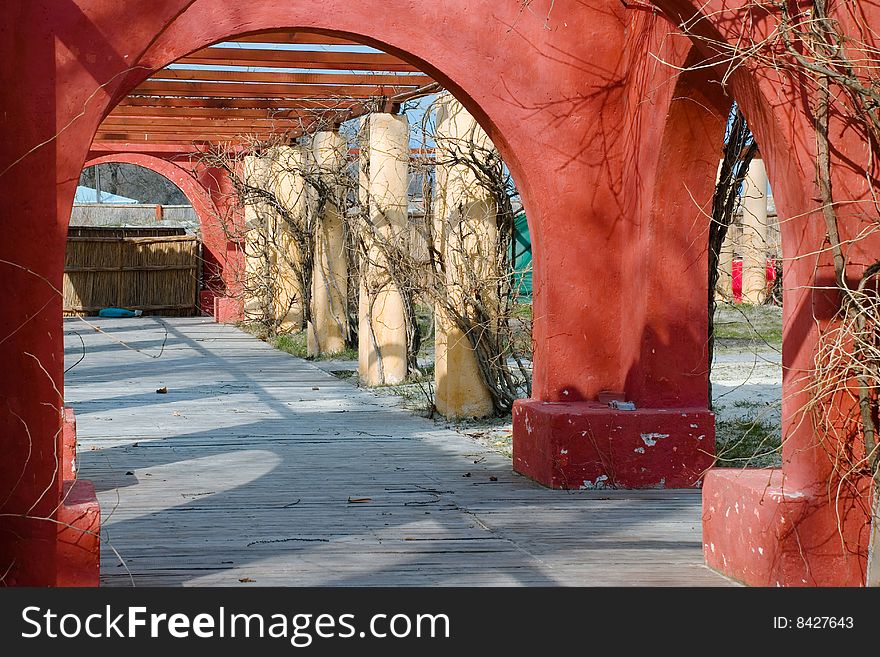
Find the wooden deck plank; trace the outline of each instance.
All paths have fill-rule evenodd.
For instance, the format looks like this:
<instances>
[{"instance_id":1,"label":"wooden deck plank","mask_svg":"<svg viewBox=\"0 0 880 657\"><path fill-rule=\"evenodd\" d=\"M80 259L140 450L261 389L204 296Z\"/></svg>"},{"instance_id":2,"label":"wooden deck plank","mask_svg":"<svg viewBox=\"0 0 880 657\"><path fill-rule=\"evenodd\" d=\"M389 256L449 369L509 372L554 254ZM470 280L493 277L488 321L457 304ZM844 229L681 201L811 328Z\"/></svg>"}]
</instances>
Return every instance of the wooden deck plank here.
<instances>
[{"instance_id":1,"label":"wooden deck plank","mask_svg":"<svg viewBox=\"0 0 880 657\"><path fill-rule=\"evenodd\" d=\"M106 585L339 585L439 586L444 585L724 585L730 583L702 565L700 491L550 491L512 472L509 460L469 438L397 407L393 399L361 390L233 328L200 318L71 319L65 321L67 366L84 357L66 376L66 400L77 410L80 476L96 483L103 516L102 582Z\"/></svg>"}]
</instances>

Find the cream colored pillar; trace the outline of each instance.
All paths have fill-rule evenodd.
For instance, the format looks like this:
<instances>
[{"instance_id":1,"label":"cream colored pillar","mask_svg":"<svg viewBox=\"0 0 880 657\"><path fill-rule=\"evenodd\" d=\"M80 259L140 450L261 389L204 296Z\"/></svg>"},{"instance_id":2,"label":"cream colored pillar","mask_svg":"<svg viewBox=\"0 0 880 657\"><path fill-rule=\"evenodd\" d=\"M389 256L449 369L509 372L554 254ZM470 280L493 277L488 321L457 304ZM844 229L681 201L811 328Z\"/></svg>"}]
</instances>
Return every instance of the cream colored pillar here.
<instances>
[{"instance_id":1,"label":"cream colored pillar","mask_svg":"<svg viewBox=\"0 0 880 657\"><path fill-rule=\"evenodd\" d=\"M735 247L735 237L736 225L734 221L729 227L719 253L717 262L718 276L715 292L715 299L721 301L728 301L732 300L732 269ZM719 182L723 164L723 160L719 160L715 181L716 189Z\"/></svg>"},{"instance_id":2,"label":"cream colored pillar","mask_svg":"<svg viewBox=\"0 0 880 657\"><path fill-rule=\"evenodd\" d=\"M748 303L758 304L764 301L766 287L766 263L768 228L767 191L768 180L763 160L756 159L751 162L744 185L742 235L743 275L743 300Z\"/></svg>"},{"instance_id":3,"label":"cream colored pillar","mask_svg":"<svg viewBox=\"0 0 880 657\"><path fill-rule=\"evenodd\" d=\"M469 143L476 145L478 154L494 148L488 137L475 120L451 95L445 95L437 103L437 176L437 201L435 207L435 230L445 265L447 302L457 315L467 318L474 315L469 303L478 289L485 307L496 306L497 301L485 297L491 286L484 283L496 277L497 209L490 193L479 185L471 169L464 165L443 166L454 151L467 152ZM488 416L493 410L493 401L481 375L472 340L453 319L447 307L438 304L435 314L435 405L440 413L451 418ZM491 326L477 326L475 331L492 330Z\"/></svg>"},{"instance_id":4,"label":"cream colored pillar","mask_svg":"<svg viewBox=\"0 0 880 657\"><path fill-rule=\"evenodd\" d=\"M736 226L731 224L720 251L718 261L718 279L716 289L716 298L729 301L733 298L732 277L732 268L734 256L734 235Z\"/></svg>"},{"instance_id":5,"label":"cream colored pillar","mask_svg":"<svg viewBox=\"0 0 880 657\"><path fill-rule=\"evenodd\" d=\"M305 161L302 146L279 146L272 149L272 181L278 202L285 210L287 217L277 216L274 236L276 280L276 316L281 319L281 330L286 332L301 330L303 321L303 298L300 271L302 261L299 245L295 236L305 229L307 205L305 180L302 174Z\"/></svg>"},{"instance_id":6,"label":"cream colored pillar","mask_svg":"<svg viewBox=\"0 0 880 657\"><path fill-rule=\"evenodd\" d=\"M348 287L348 275L342 200L339 195L343 192L336 181L346 165L347 142L338 132L323 131L317 133L313 139L312 150L317 173L331 188L329 199L324 203L321 216L317 219L311 301L312 307L312 318L307 335L307 345L309 356L338 353L344 350L348 331L347 305Z\"/></svg>"},{"instance_id":7,"label":"cream colored pillar","mask_svg":"<svg viewBox=\"0 0 880 657\"><path fill-rule=\"evenodd\" d=\"M370 368L371 356L373 352L370 340L366 340L364 336L369 336L371 330L369 309L370 301L366 283L368 278L369 258L358 252L358 278L359 282L358 299L358 367L361 380L366 381ZM369 173L370 151L369 135L370 131L370 118L368 114L360 119L359 144L359 172L358 185L359 213L357 229L364 243L365 250L369 248L368 232L366 219L370 212L370 186Z\"/></svg>"},{"instance_id":8,"label":"cream colored pillar","mask_svg":"<svg viewBox=\"0 0 880 657\"><path fill-rule=\"evenodd\" d=\"M370 386L401 383L407 375L407 337L405 313L401 294L388 272L389 264L386 259L387 247L393 247L407 230L408 208L409 127L406 117L377 112L369 117L369 226L365 232L376 237L365 236L367 261L362 266L359 333L359 374L362 382Z\"/></svg>"},{"instance_id":9,"label":"cream colored pillar","mask_svg":"<svg viewBox=\"0 0 880 657\"><path fill-rule=\"evenodd\" d=\"M271 290L271 279L272 257L269 238L270 224L266 204L247 191L244 206L245 233L244 310L245 319L249 321L264 321L272 316L274 311ZM242 179L249 188L265 188L268 182L269 163L267 159L258 155L246 155L243 160Z\"/></svg>"}]
</instances>

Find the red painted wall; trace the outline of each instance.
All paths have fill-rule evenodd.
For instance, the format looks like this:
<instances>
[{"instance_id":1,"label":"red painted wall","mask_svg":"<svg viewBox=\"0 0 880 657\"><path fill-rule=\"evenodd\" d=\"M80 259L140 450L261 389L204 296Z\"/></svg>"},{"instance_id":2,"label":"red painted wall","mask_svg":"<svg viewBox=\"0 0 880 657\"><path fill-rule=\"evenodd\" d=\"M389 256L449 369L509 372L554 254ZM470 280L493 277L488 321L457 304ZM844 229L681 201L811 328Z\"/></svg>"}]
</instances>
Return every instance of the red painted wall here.
<instances>
[{"instance_id":1,"label":"red painted wall","mask_svg":"<svg viewBox=\"0 0 880 657\"><path fill-rule=\"evenodd\" d=\"M154 0L9 0L0 10L0 101L3 136L0 158L0 327L0 362L5 363L0 385L0 499L5 500L4 515L0 533L0 571L8 584L50 584L65 580L49 521L62 491L55 458L63 398L60 286L67 224L74 191L97 125L119 99L155 70L203 46L247 32L298 27L348 35L412 61L451 90L480 121L507 161L522 193L534 244L534 399L523 407L547 420L547 403L565 405L564 412L588 424L600 391L617 391L640 407L640 425L665 434L667 410L706 413L704 213L720 146L719 126L728 100L698 76L682 76L647 53L659 54L675 66L701 54L674 27L702 7L709 19L696 25L708 35L735 42L744 23L725 9L740 4L734 0L657 0L654 4L672 20L611 0L535 2L524 11L520 3L470 0L351 2L347 0ZM728 89L743 107L759 139L781 215L798 219L784 223L787 291L785 314L785 401L785 478L794 489L814 491L831 477L830 467L808 423L797 422L803 386L792 373L809 363L816 338L813 315L828 319L834 301L805 289L830 277L825 255L789 260L794 253L816 253L825 233L817 219L812 181L813 145L796 86L768 71L739 69L730 77ZM866 178L846 162L860 162L861 143L837 123L842 149L834 161L839 198L867 199ZM516 467L538 478L560 464L545 448L552 436L518 426L514 451L530 463ZM850 235L874 217L871 207L854 204L840 209ZM852 247L853 274L869 260L869 242ZM661 281L647 264L651 253L676 280ZM655 457L649 464L658 481L672 464ZM880 9L864 8L867 23L880 26ZM700 100L701 112L681 99ZM748 27L760 34L761 20Z\"/></svg>"}]
</instances>

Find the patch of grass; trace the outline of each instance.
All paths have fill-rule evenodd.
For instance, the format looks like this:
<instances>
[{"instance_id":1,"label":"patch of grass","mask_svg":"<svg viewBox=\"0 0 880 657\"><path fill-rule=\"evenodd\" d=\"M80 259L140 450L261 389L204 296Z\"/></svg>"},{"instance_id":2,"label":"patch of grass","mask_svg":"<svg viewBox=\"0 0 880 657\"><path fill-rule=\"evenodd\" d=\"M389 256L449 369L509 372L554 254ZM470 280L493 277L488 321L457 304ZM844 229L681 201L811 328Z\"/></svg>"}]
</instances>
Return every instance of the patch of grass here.
<instances>
[{"instance_id":1,"label":"patch of grass","mask_svg":"<svg viewBox=\"0 0 880 657\"><path fill-rule=\"evenodd\" d=\"M763 406L763 404L759 402L748 400L741 399L733 402L733 406L737 408L755 409Z\"/></svg>"},{"instance_id":2,"label":"patch of grass","mask_svg":"<svg viewBox=\"0 0 880 657\"><path fill-rule=\"evenodd\" d=\"M266 341L268 338L268 331L264 324L257 322L252 322L242 321L235 324L236 328L237 328L256 337L261 340Z\"/></svg>"},{"instance_id":3,"label":"patch of grass","mask_svg":"<svg viewBox=\"0 0 880 657\"><path fill-rule=\"evenodd\" d=\"M298 333L284 334L276 336L269 341L272 346L279 350L300 358L308 358L307 345L307 341L305 332L296 332Z\"/></svg>"},{"instance_id":4,"label":"patch of grass","mask_svg":"<svg viewBox=\"0 0 880 657\"><path fill-rule=\"evenodd\" d=\"M721 420L716 423L716 435L717 467L778 467L781 463L781 437L779 427L772 422L755 414L750 414L744 417Z\"/></svg>"},{"instance_id":5,"label":"patch of grass","mask_svg":"<svg viewBox=\"0 0 880 657\"><path fill-rule=\"evenodd\" d=\"M343 351L330 354L321 354L316 357L312 357L308 353L306 332L300 332L280 335L273 338L269 341L275 348L300 358L316 361L339 360L347 361L358 359L358 352L356 348L346 347Z\"/></svg>"},{"instance_id":6,"label":"patch of grass","mask_svg":"<svg viewBox=\"0 0 880 657\"><path fill-rule=\"evenodd\" d=\"M511 310L511 317L516 319L525 320L532 320L532 305L529 303L517 303Z\"/></svg>"},{"instance_id":7,"label":"patch of grass","mask_svg":"<svg viewBox=\"0 0 880 657\"><path fill-rule=\"evenodd\" d=\"M750 342L769 343L773 345L780 345L782 340L782 333L781 308L770 305L731 304L719 303L716 309L714 326L716 339L721 342L727 341L733 343L746 341Z\"/></svg>"},{"instance_id":8,"label":"patch of grass","mask_svg":"<svg viewBox=\"0 0 880 657\"><path fill-rule=\"evenodd\" d=\"M237 328L254 336L279 350L297 357L309 360L358 360L358 351L356 347L346 347L343 351L332 354L322 354L315 358L308 355L307 336L305 331L269 336L266 327L258 322L240 322L236 324Z\"/></svg>"},{"instance_id":9,"label":"patch of grass","mask_svg":"<svg viewBox=\"0 0 880 657\"><path fill-rule=\"evenodd\" d=\"M400 399L404 408L426 417L433 415L435 411L433 403L433 376L422 376L408 379L405 383L372 387L370 389L376 394L396 396Z\"/></svg>"}]
</instances>

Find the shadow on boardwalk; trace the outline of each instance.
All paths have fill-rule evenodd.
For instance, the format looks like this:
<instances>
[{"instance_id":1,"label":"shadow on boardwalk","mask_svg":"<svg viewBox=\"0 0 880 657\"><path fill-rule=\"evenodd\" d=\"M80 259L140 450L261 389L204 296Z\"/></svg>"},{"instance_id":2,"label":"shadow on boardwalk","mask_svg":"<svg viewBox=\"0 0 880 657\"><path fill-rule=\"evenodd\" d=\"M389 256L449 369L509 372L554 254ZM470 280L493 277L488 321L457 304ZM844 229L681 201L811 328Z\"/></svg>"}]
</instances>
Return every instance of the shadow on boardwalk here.
<instances>
[{"instance_id":1,"label":"shadow on boardwalk","mask_svg":"<svg viewBox=\"0 0 880 657\"><path fill-rule=\"evenodd\" d=\"M238 330L200 318L97 320L103 334L75 320L65 321L67 364L75 362L85 350L85 357L66 377L66 400L78 413L80 476L95 482L102 508L105 545L102 555L102 583L111 585L721 585L728 582L703 566L700 532L700 491L549 491L512 472L509 460L468 438L395 407L392 401L353 387Z\"/></svg>"}]
</instances>

